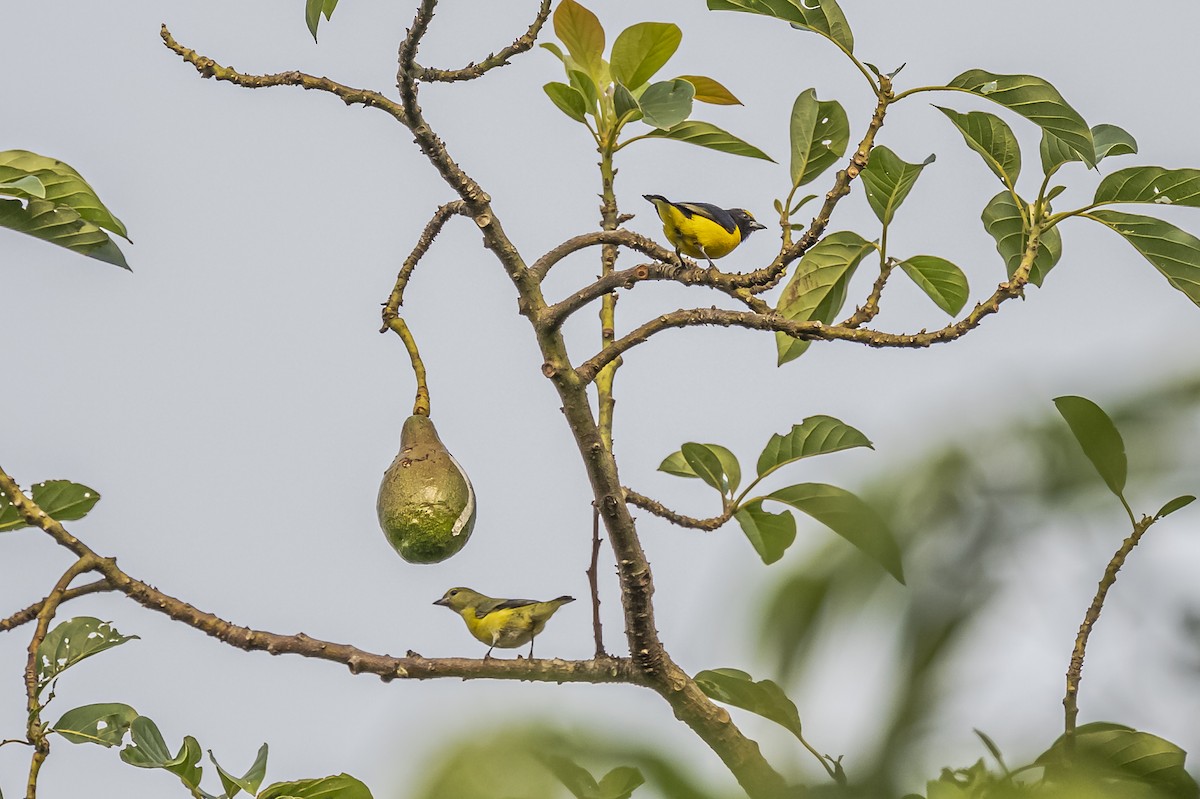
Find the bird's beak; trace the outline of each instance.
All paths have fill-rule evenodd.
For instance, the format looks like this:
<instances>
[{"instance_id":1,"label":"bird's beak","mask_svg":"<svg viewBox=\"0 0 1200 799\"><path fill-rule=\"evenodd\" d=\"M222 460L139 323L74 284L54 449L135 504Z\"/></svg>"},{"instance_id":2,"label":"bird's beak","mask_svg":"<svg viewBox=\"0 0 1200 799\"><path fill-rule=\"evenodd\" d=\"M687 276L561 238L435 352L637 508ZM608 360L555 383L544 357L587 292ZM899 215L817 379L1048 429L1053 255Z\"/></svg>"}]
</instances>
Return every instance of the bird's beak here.
<instances>
[{"instance_id":1,"label":"bird's beak","mask_svg":"<svg viewBox=\"0 0 1200 799\"><path fill-rule=\"evenodd\" d=\"M447 606L450 604L446 598L447 597L443 597L437 600L432 603L434 605Z\"/></svg>"},{"instance_id":2,"label":"bird's beak","mask_svg":"<svg viewBox=\"0 0 1200 799\"><path fill-rule=\"evenodd\" d=\"M765 230L766 226L759 223L756 220L752 222L751 227L752 230Z\"/></svg>"}]
</instances>

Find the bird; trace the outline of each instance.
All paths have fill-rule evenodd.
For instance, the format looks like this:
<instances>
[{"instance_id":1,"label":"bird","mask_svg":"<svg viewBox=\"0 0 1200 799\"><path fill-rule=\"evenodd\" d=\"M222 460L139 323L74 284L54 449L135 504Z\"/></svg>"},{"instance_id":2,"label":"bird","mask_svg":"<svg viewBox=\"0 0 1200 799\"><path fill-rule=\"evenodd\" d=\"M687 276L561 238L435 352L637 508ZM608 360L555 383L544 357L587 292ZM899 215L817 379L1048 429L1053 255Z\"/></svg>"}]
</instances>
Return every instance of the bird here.
<instances>
[{"instance_id":1,"label":"bird","mask_svg":"<svg viewBox=\"0 0 1200 799\"><path fill-rule=\"evenodd\" d=\"M766 229L747 210L738 208L724 209L708 203L687 202L679 203L673 202L660 195L648 194L642 196L654 205L663 224L663 232L675 248L675 252L682 264L681 253L694 258L705 258L714 269L713 259L724 257L735 249L756 230Z\"/></svg>"},{"instance_id":2,"label":"bird","mask_svg":"<svg viewBox=\"0 0 1200 799\"><path fill-rule=\"evenodd\" d=\"M562 605L576 600L566 595L544 602L525 599L506 599L489 597L466 587L454 587L446 591L444 595L432 604L447 607L462 616L470 633L481 642L490 645L484 659L489 659L494 648L517 648L529 642L529 658L533 656L533 638L544 629L546 623Z\"/></svg>"}]
</instances>

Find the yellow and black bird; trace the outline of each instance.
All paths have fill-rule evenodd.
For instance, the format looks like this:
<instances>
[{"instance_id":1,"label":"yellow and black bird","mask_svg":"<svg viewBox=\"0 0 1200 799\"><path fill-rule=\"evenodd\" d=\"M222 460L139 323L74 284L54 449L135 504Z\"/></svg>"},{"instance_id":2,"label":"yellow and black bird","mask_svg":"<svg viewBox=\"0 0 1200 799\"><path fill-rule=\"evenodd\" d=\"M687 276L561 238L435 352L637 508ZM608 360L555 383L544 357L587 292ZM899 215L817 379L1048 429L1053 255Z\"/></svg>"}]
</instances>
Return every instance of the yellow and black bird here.
<instances>
[{"instance_id":1,"label":"yellow and black bird","mask_svg":"<svg viewBox=\"0 0 1200 799\"><path fill-rule=\"evenodd\" d=\"M663 224L664 233L675 249L677 257L682 253L694 258L704 258L713 267L713 259L723 257L735 249L756 230L766 229L748 211L739 208L723 209L711 204L690 202L674 203L659 195L642 195L654 205Z\"/></svg>"},{"instance_id":2,"label":"yellow and black bird","mask_svg":"<svg viewBox=\"0 0 1200 799\"><path fill-rule=\"evenodd\" d=\"M459 614L464 620L470 633L478 640L490 646L484 658L490 658L492 648L516 648L530 643L529 657L533 658L533 638L543 630L547 621L562 605L574 601L573 597L565 595L545 602L522 599L504 599L489 597L465 587L457 587L447 590L443 596L433 604L447 607Z\"/></svg>"}]
</instances>

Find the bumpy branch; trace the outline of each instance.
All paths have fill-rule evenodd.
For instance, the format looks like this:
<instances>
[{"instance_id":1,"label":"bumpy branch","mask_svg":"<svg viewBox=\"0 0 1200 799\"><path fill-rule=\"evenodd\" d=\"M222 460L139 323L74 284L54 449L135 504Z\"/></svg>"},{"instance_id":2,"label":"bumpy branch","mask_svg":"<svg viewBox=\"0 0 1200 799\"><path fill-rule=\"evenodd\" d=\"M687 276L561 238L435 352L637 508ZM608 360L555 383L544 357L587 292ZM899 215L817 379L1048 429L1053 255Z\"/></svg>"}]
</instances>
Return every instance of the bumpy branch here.
<instances>
[{"instance_id":1,"label":"bumpy branch","mask_svg":"<svg viewBox=\"0 0 1200 799\"><path fill-rule=\"evenodd\" d=\"M0 632L6 632L35 620L49 599L47 597L5 618L0 620ZM58 604L89 594L113 590L106 580L99 580L88 584L66 590L58 600Z\"/></svg>"},{"instance_id":2,"label":"bumpy branch","mask_svg":"<svg viewBox=\"0 0 1200 799\"><path fill-rule=\"evenodd\" d=\"M512 58L525 52L532 48L541 29L550 15L551 0L542 0L536 16L526 32L516 39L512 44L476 63L472 63L463 68L455 70L445 70L433 68L417 68L417 80L431 82L450 82L471 80L481 77L492 69L507 65Z\"/></svg>"},{"instance_id":3,"label":"bumpy branch","mask_svg":"<svg viewBox=\"0 0 1200 799\"><path fill-rule=\"evenodd\" d=\"M261 88L279 86L299 86L303 88L323 91L336 95L348 105L361 105L380 109L399 119L404 111L396 102L377 92L353 88L324 77L317 77L297 71L260 75L238 72L179 44L164 24L161 28L160 34L165 45L187 62L193 65L202 77L226 81L248 88Z\"/></svg>"},{"instance_id":4,"label":"bumpy branch","mask_svg":"<svg viewBox=\"0 0 1200 799\"><path fill-rule=\"evenodd\" d=\"M626 501L635 506L667 520L679 526L707 531L715 530L727 523L734 513L732 506L719 516L704 519L700 519L683 515L671 510L661 503L653 499L626 487L624 489Z\"/></svg>"}]
</instances>

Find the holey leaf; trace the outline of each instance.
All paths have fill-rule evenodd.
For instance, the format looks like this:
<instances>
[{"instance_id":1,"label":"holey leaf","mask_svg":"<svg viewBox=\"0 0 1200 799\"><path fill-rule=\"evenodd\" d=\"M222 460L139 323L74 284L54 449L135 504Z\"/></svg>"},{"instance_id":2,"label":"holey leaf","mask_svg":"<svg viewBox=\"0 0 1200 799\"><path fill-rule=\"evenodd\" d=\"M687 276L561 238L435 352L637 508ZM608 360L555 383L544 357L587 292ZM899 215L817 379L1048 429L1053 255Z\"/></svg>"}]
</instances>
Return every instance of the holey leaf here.
<instances>
[{"instance_id":1,"label":"holey leaf","mask_svg":"<svg viewBox=\"0 0 1200 799\"><path fill-rule=\"evenodd\" d=\"M970 148L980 154L988 168L1010 188L1015 186L1021 167L1021 156L1017 139L1009 126L997 116L984 112L970 112L965 114L935 105L955 125Z\"/></svg>"},{"instance_id":2,"label":"holey leaf","mask_svg":"<svg viewBox=\"0 0 1200 799\"><path fill-rule=\"evenodd\" d=\"M776 17L787 21L798 27L815 32L829 39L846 52L853 52L854 44L853 34L843 13L835 0L708 0L708 10L719 10L740 11Z\"/></svg>"},{"instance_id":3,"label":"holey leaf","mask_svg":"<svg viewBox=\"0 0 1200 799\"><path fill-rule=\"evenodd\" d=\"M64 480L48 480L33 485L30 492L33 502L50 517L58 521L68 521L82 519L96 504L100 498L100 494L87 486ZM0 489L0 532L27 526L3 491Z\"/></svg>"},{"instance_id":4,"label":"holey leaf","mask_svg":"<svg viewBox=\"0 0 1200 799\"><path fill-rule=\"evenodd\" d=\"M1091 130L1078 112L1073 109L1050 83L1036 76L995 74L984 70L974 69L960 74L946 85L986 98L1006 107L1030 120L1062 141L1065 147L1090 167L1096 164L1095 146Z\"/></svg>"},{"instance_id":5,"label":"holey leaf","mask_svg":"<svg viewBox=\"0 0 1200 799\"><path fill-rule=\"evenodd\" d=\"M765 499L780 502L807 514L828 527L880 564L898 581L903 584L904 580L900 549L887 524L873 509L851 492L833 486L816 483L803 483L780 489L766 496Z\"/></svg>"},{"instance_id":6,"label":"holey leaf","mask_svg":"<svg viewBox=\"0 0 1200 799\"><path fill-rule=\"evenodd\" d=\"M849 123L845 111L837 101L818 101L815 89L808 89L797 97L794 103L790 119L790 132L791 154L790 173L793 186L800 186L815 179L845 154L849 140Z\"/></svg>"},{"instance_id":7,"label":"holey leaf","mask_svg":"<svg viewBox=\"0 0 1200 799\"><path fill-rule=\"evenodd\" d=\"M121 635L111 624L92 617L77 617L58 624L46 635L37 651L36 667L39 686L43 686L67 669L84 659L140 637Z\"/></svg>"},{"instance_id":8,"label":"holey leaf","mask_svg":"<svg viewBox=\"0 0 1200 799\"><path fill-rule=\"evenodd\" d=\"M793 426L789 433L773 435L762 452L757 463L757 474L762 477L785 465L809 457L860 447L874 448L872 443L859 431L835 418L824 415L814 415Z\"/></svg>"},{"instance_id":9,"label":"holey leaf","mask_svg":"<svg viewBox=\"0 0 1200 799\"><path fill-rule=\"evenodd\" d=\"M1097 188L1094 203L1140 203L1173 204L1191 207L1200 207L1200 169L1169 169L1153 166L1143 166L1124 169L1114 172L1103 179Z\"/></svg>"},{"instance_id":10,"label":"holey leaf","mask_svg":"<svg viewBox=\"0 0 1200 799\"><path fill-rule=\"evenodd\" d=\"M1200 240L1191 234L1161 219L1109 210L1095 210L1086 215L1104 224L1121 235L1164 275L1172 286L1185 294L1194 303L1200 306Z\"/></svg>"},{"instance_id":11,"label":"holey leaf","mask_svg":"<svg viewBox=\"0 0 1200 799\"><path fill-rule=\"evenodd\" d=\"M1069 426L1073 435L1108 487L1117 497L1122 497L1127 475L1127 460L1123 440L1111 419L1099 406L1086 398L1075 396L1064 396L1053 399L1056 407Z\"/></svg>"},{"instance_id":12,"label":"holey leaf","mask_svg":"<svg viewBox=\"0 0 1200 799\"><path fill-rule=\"evenodd\" d=\"M869 205L884 225L890 224L897 209L907 196L924 168L935 160L935 156L931 155L923 162L919 164L908 163L899 158L895 153L885 146L879 145L872 150L867 168L861 174Z\"/></svg>"},{"instance_id":13,"label":"holey leaf","mask_svg":"<svg viewBox=\"0 0 1200 799\"><path fill-rule=\"evenodd\" d=\"M120 703L103 703L81 706L68 711L50 729L75 744L86 743L93 743L106 747L116 746L121 744L133 721L138 715L135 709L128 705Z\"/></svg>"},{"instance_id":14,"label":"holey leaf","mask_svg":"<svg viewBox=\"0 0 1200 799\"><path fill-rule=\"evenodd\" d=\"M0 199L0 227L8 228L35 237L85 256L129 270L126 260L120 249L104 230L84 218L75 209L65 206L56 206L53 202L35 198L25 202L15 199Z\"/></svg>"},{"instance_id":15,"label":"holey leaf","mask_svg":"<svg viewBox=\"0 0 1200 799\"><path fill-rule=\"evenodd\" d=\"M1005 262L1008 278L1012 278L1020 264L1028 241L1028 237L1020 210L1008 191L1002 191L990 200L981 216L985 228L995 241L997 250ZM1049 271L1056 265L1062 254L1061 235L1056 227L1043 230L1039 238L1039 247L1029 274L1030 283L1040 287Z\"/></svg>"},{"instance_id":16,"label":"holey leaf","mask_svg":"<svg viewBox=\"0 0 1200 799\"><path fill-rule=\"evenodd\" d=\"M848 282L861 261L874 245L852 231L841 231L826 235L803 256L782 294L776 310L789 320L831 322L840 311L845 301ZM779 366L805 353L810 341L793 338L783 333L776 333Z\"/></svg>"}]
</instances>

